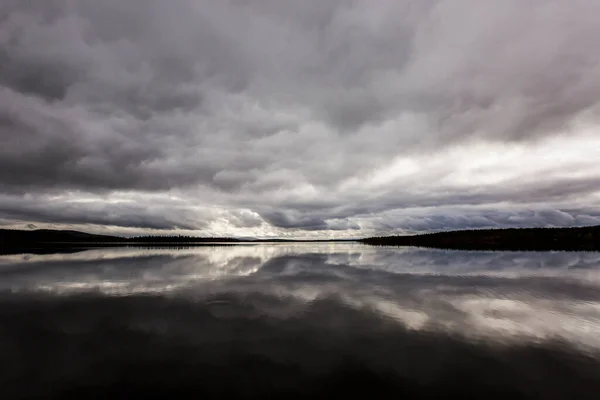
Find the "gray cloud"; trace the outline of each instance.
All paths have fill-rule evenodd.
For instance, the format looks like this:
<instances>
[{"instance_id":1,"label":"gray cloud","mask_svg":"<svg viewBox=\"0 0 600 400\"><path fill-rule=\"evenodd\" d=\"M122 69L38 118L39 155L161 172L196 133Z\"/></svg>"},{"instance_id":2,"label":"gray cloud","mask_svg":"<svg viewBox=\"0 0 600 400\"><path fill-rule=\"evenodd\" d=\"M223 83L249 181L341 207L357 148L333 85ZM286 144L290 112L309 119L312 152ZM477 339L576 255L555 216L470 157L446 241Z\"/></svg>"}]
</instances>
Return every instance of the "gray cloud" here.
<instances>
[{"instance_id":1,"label":"gray cloud","mask_svg":"<svg viewBox=\"0 0 600 400\"><path fill-rule=\"evenodd\" d=\"M0 197L0 218L12 218L24 221L36 221L50 224L55 223L107 225L153 229L200 229L206 226L208 221L199 220L197 213L182 205L174 202L170 204L157 204L156 201L146 204L142 202L110 203L105 203L97 201L89 202L49 201L45 198L17 197L4 197ZM208 215L203 216L209 221Z\"/></svg>"},{"instance_id":2,"label":"gray cloud","mask_svg":"<svg viewBox=\"0 0 600 400\"><path fill-rule=\"evenodd\" d=\"M463 146L466 158L473 143L535 147L542 141L571 136L581 147L581 158L591 161L580 133L597 125L600 112L600 52L595 50L600 28L596 20L600 4L585 0L558 2L509 0L492 4L473 0L383 1L337 0L317 3L265 0L251 2L204 0L147 1L37 0L27 2L6 0L0 4L0 189L7 195L49 196L70 192L100 196L123 192L163 194L178 190L188 204L175 210L147 207L142 211L121 208L109 203L88 215L68 213L61 204L45 203L43 212L32 212L34 205L0 205L4 218L146 227L200 229L215 218L189 211L192 206L220 207L231 227L260 228L266 220L275 233L328 230L351 231L363 226L354 219L377 218L396 209L461 205L482 206L508 202L522 205L520 210L505 209L517 218L542 201L551 209L563 210L571 200L593 214L593 203L575 197L600 191L599 178L587 169L564 164L570 175L529 173L527 165L500 186L470 187L437 183L454 171L454 164L439 168L423 164L413 181L394 180L376 190L371 187L372 175L401 157L440 157L445 150ZM430 224L453 226L450 215ZM571 223L549 216L545 223ZM344 190L353 179L365 184ZM383 225L400 226L403 221L389 221ZM465 225L480 226L476 217ZM472 154L485 160L486 153Z\"/></svg>"}]
</instances>

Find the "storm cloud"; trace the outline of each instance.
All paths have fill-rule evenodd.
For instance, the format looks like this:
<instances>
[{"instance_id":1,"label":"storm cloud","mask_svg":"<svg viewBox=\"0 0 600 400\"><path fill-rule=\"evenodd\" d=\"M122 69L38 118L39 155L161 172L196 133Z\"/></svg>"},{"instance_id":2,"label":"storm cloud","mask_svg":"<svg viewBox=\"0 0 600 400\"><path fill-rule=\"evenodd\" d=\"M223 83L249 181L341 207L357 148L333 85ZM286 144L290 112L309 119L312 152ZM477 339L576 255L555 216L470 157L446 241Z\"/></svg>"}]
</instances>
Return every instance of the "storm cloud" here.
<instances>
[{"instance_id":1,"label":"storm cloud","mask_svg":"<svg viewBox=\"0 0 600 400\"><path fill-rule=\"evenodd\" d=\"M22 227L32 224L72 225L90 230L149 229L195 231L199 234L266 236L346 236L478 227L587 225L599 223L600 160L600 51L598 47L600 3L592 0L482 2L475 0L331 0L326 2L209 0L31 0L0 0L0 217L3 225Z\"/></svg>"}]
</instances>

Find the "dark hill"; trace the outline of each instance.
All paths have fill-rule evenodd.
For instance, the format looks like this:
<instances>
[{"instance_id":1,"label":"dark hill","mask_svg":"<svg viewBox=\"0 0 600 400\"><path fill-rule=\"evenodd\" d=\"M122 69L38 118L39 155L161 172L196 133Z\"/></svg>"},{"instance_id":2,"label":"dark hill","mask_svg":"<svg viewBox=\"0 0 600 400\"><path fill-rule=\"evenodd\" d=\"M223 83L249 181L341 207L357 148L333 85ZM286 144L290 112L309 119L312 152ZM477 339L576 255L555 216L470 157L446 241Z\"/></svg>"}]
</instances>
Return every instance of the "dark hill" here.
<instances>
[{"instance_id":1,"label":"dark hill","mask_svg":"<svg viewBox=\"0 0 600 400\"><path fill-rule=\"evenodd\" d=\"M19 244L24 244L60 243L92 243L115 242L123 241L125 239L115 236L99 235L69 230L33 230L31 231L0 229L0 245Z\"/></svg>"},{"instance_id":2,"label":"dark hill","mask_svg":"<svg viewBox=\"0 0 600 400\"><path fill-rule=\"evenodd\" d=\"M232 238L197 237L185 236L143 236L128 238L113 236L92 234L70 230L50 230L46 229L29 231L19 230L0 229L0 252L5 254L22 252L61 251L68 249L87 247L114 246L135 246L144 245L161 246L190 245L214 242L224 242L229 243L242 242L238 239Z\"/></svg>"},{"instance_id":3,"label":"dark hill","mask_svg":"<svg viewBox=\"0 0 600 400\"><path fill-rule=\"evenodd\" d=\"M561 250L600 251L600 226L592 226L590 227L555 228L521 228L454 231L408 236L373 237L359 240L363 243L373 245L410 246L440 248L470 250L534 250L538 251Z\"/></svg>"},{"instance_id":4,"label":"dark hill","mask_svg":"<svg viewBox=\"0 0 600 400\"><path fill-rule=\"evenodd\" d=\"M600 251L600 226L590 227L558 228L523 228L452 231L409 236L372 237L355 241L370 245L409 246L469 250L565 250ZM321 240L257 239L244 240L233 238L177 236L142 236L130 238L92 234L69 230L37 230L29 231L0 229L0 249L4 253L8 252L40 250L56 250L74 248L104 246L134 246L145 245L158 246L199 245L211 243L236 243L249 242L253 243L284 242L317 242ZM327 242L332 240L322 240Z\"/></svg>"}]
</instances>

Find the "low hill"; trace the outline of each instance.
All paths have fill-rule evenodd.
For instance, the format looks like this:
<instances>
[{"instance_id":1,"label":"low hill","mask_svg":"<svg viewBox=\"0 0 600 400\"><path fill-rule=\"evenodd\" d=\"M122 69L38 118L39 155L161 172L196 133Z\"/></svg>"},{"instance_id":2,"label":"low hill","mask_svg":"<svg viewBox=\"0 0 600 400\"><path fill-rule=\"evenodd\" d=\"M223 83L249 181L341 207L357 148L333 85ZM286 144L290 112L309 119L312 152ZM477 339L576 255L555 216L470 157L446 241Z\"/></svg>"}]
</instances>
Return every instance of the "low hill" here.
<instances>
[{"instance_id":1,"label":"low hill","mask_svg":"<svg viewBox=\"0 0 600 400\"><path fill-rule=\"evenodd\" d=\"M31 230L33 231L18 230L0 229L0 246L23 244L64 243L96 243L117 242L125 240L115 236L99 235L69 230Z\"/></svg>"},{"instance_id":2,"label":"low hill","mask_svg":"<svg viewBox=\"0 0 600 400\"><path fill-rule=\"evenodd\" d=\"M359 240L363 243L373 245L400 246L410 246L440 248L470 250L567 250L600 251L600 226L592 226L590 227L555 228L520 228L451 231L409 236L399 236L373 237Z\"/></svg>"},{"instance_id":3,"label":"low hill","mask_svg":"<svg viewBox=\"0 0 600 400\"><path fill-rule=\"evenodd\" d=\"M127 238L115 236L101 235L69 230L31 230L33 231L0 229L0 247L40 247L49 247L61 245L94 245L109 244L113 245L124 244L166 244L189 243L220 242L239 242L239 239L231 238L203 237L179 236L142 236Z\"/></svg>"},{"instance_id":4,"label":"low hill","mask_svg":"<svg viewBox=\"0 0 600 400\"><path fill-rule=\"evenodd\" d=\"M450 231L408 236L392 236L374 237L356 240L332 240L335 241L355 241L371 245L394 246L410 246L470 250L577 250L600 251L600 225L589 227L557 228L520 228ZM213 237L168 236L144 236L129 238L114 236L92 234L69 230L35 230L29 231L0 229L0 248L5 252L9 249L13 252L17 250L48 249L62 249L80 247L145 245L158 246L189 245L218 242L222 243L317 242L330 240L255 239L244 239Z\"/></svg>"}]
</instances>

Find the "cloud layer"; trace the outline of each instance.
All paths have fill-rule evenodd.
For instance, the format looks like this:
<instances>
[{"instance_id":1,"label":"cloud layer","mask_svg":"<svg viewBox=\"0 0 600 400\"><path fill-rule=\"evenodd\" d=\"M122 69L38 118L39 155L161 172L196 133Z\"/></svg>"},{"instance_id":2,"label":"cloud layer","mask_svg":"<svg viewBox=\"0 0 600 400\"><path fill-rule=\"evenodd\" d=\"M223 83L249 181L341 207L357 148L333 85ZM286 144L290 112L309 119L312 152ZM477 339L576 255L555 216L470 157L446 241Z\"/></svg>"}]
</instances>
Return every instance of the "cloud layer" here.
<instances>
[{"instance_id":1,"label":"cloud layer","mask_svg":"<svg viewBox=\"0 0 600 400\"><path fill-rule=\"evenodd\" d=\"M380 1L338 0L323 2L274 1L159 0L36 0L27 2L4 0L0 4L0 191L0 216L5 224L90 224L86 229L185 229L200 233L263 236L349 235L487 226L568 225L599 223L600 172L596 168L600 153L600 53L597 49L599 3L591 0L481 3L475 0Z\"/></svg>"}]
</instances>

